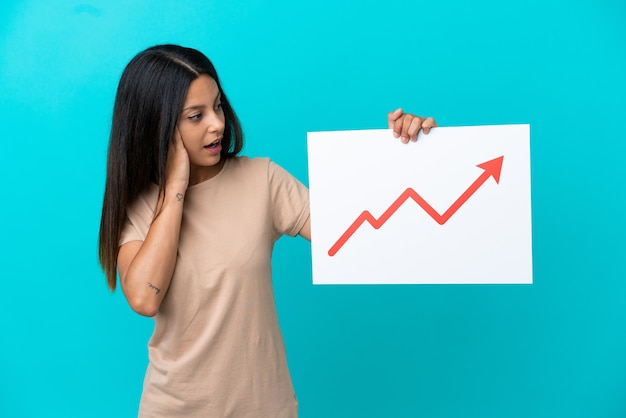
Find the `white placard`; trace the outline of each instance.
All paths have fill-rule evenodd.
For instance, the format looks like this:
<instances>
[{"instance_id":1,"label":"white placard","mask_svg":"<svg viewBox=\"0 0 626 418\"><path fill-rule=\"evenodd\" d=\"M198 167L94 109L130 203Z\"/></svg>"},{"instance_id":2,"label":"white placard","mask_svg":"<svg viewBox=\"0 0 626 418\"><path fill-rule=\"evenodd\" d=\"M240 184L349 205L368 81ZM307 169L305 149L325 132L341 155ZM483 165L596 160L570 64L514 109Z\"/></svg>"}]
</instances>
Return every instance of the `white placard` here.
<instances>
[{"instance_id":1,"label":"white placard","mask_svg":"<svg viewBox=\"0 0 626 418\"><path fill-rule=\"evenodd\" d=\"M500 125L494 126L433 128L428 135L420 134L416 143L403 144L394 138L391 130L369 130L308 133L309 179L311 206L313 284L532 284L532 242L530 172L530 125Z\"/></svg>"}]
</instances>

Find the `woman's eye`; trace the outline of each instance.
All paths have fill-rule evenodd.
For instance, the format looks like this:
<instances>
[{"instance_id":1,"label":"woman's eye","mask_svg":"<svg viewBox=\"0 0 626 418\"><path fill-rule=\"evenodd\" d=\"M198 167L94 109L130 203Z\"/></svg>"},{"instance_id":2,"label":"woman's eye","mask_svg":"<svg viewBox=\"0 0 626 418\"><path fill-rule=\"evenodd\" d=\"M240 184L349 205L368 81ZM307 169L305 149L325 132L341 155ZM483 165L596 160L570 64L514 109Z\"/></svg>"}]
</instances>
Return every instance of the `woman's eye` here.
<instances>
[{"instance_id":1,"label":"woman's eye","mask_svg":"<svg viewBox=\"0 0 626 418\"><path fill-rule=\"evenodd\" d=\"M188 119L192 121L197 121L201 119L201 114L197 113L199 114L195 114L188 116Z\"/></svg>"}]
</instances>

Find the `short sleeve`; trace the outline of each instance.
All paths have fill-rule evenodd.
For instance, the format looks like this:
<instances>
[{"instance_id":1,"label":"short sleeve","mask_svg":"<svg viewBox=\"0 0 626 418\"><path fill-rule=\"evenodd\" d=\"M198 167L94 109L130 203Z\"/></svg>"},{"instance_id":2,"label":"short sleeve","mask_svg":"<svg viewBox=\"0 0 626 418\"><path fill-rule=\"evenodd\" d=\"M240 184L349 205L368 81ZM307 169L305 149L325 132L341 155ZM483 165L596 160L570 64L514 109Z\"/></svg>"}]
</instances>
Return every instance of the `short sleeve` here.
<instances>
[{"instance_id":1,"label":"short sleeve","mask_svg":"<svg viewBox=\"0 0 626 418\"><path fill-rule=\"evenodd\" d=\"M130 218L127 216L120 238L119 245L120 247L126 243L133 241L145 241L145 236L141 234L139 230L135 226L132 222Z\"/></svg>"},{"instance_id":2,"label":"short sleeve","mask_svg":"<svg viewBox=\"0 0 626 418\"><path fill-rule=\"evenodd\" d=\"M268 177L272 210L272 217L274 229L277 235L287 235L294 236L298 234L308 219L310 213L308 189L298 180L281 167L270 160Z\"/></svg>"},{"instance_id":3,"label":"short sleeve","mask_svg":"<svg viewBox=\"0 0 626 418\"><path fill-rule=\"evenodd\" d=\"M127 210L125 223L120 236L119 246L132 241L144 241L146 237L151 224L153 220L157 201L158 190L156 186L152 186L149 190L142 194L131 204Z\"/></svg>"}]
</instances>

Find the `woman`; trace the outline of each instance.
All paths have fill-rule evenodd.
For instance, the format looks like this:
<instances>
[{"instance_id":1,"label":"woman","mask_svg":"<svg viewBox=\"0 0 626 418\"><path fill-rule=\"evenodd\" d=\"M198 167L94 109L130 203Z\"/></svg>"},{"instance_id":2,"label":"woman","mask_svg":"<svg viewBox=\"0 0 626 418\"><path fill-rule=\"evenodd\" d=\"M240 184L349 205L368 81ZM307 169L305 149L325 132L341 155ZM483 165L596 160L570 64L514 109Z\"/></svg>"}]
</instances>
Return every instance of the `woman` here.
<instances>
[{"instance_id":1,"label":"woman","mask_svg":"<svg viewBox=\"0 0 626 418\"><path fill-rule=\"evenodd\" d=\"M300 182L270 160L239 157L243 142L242 130L211 62L197 50L171 45L159 45L143 51L131 60L121 77L115 101L100 233L99 258L111 290L115 289L117 272L124 295L135 312L155 318L155 329L149 343L149 359L139 413L143 417L297 417L297 405L287 365L282 336L279 330L271 283L271 255L274 242L283 234L310 239L308 191ZM420 128L426 133L437 124L432 120L405 114L400 109L388 115L389 126L404 143L415 139Z\"/></svg>"}]
</instances>

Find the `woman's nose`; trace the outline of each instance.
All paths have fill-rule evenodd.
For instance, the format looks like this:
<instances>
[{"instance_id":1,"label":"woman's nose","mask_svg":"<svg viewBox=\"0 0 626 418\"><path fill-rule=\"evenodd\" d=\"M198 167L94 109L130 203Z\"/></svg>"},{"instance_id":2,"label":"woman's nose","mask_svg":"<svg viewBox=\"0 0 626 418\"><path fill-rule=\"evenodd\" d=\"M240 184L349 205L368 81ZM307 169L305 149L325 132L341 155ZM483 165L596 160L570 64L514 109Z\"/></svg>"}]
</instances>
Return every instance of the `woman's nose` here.
<instances>
[{"instance_id":1,"label":"woman's nose","mask_svg":"<svg viewBox=\"0 0 626 418\"><path fill-rule=\"evenodd\" d=\"M218 132L223 130L224 128L224 122L223 118L219 116L220 115L213 113L215 114L211 115L207 123L207 130L210 132Z\"/></svg>"}]
</instances>

